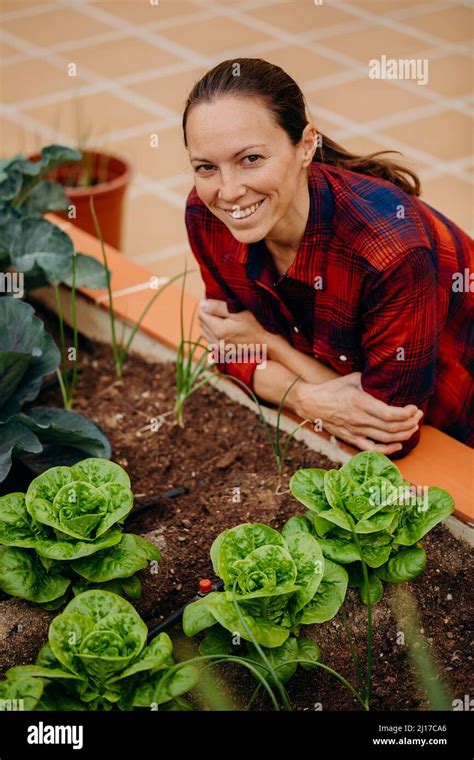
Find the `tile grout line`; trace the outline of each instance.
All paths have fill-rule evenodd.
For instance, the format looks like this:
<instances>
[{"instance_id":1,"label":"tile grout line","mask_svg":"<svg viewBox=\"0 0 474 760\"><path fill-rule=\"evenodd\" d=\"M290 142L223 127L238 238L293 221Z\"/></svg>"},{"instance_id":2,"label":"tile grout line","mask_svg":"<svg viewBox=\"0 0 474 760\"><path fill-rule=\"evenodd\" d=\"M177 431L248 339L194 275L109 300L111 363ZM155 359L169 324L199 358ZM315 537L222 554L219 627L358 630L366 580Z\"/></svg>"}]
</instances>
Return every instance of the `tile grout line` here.
<instances>
[{"instance_id":1,"label":"tile grout line","mask_svg":"<svg viewBox=\"0 0 474 760\"><path fill-rule=\"evenodd\" d=\"M407 112L399 112L401 113L396 116L398 117L392 116L392 120L393 121L391 123L392 127L395 122L393 120L395 118L399 119L397 121L398 124L402 123L403 124L405 120L404 114ZM116 133L112 133L108 132L106 135L106 139L108 140L112 140L117 139ZM433 113L432 108L432 104L426 104L425 108L427 108L429 113ZM173 114L175 112L170 112L174 115L172 117L180 120L178 116ZM112 85L113 84L112 80L105 80L107 83L112 82ZM6 108L12 109L15 107L13 106L9 106ZM370 122L368 126L367 124L367 128L370 129ZM171 126L176 122L172 121ZM122 88L118 87L117 89L119 90ZM10 109L9 113L11 114L12 112ZM420 109L423 108L420 105ZM25 114L21 114L22 117ZM411 119L411 115L409 118ZM91 87L93 86L92 84ZM411 87L410 90L411 92ZM21 123L21 118L20 121ZM351 122L352 124L352 119Z\"/></svg>"},{"instance_id":2,"label":"tile grout line","mask_svg":"<svg viewBox=\"0 0 474 760\"><path fill-rule=\"evenodd\" d=\"M112 291L112 298L116 298L145 290L155 290L159 286L167 284L170 280L170 278L166 276L157 278L152 287L151 282L153 275L151 274L149 279L142 283L115 291ZM108 302L109 298L108 292L102 295L94 298L96 303ZM132 261L136 261L136 259L130 257Z\"/></svg>"},{"instance_id":3,"label":"tile grout line","mask_svg":"<svg viewBox=\"0 0 474 760\"><path fill-rule=\"evenodd\" d=\"M70 7L76 7L77 10L77 6L74 5L74 3L63 3L63 5ZM349 125L350 123L352 130L353 128L358 126L354 123L353 124L351 119L349 122ZM360 128L357 128L357 131L360 135L361 131ZM107 84L111 83L109 81L109 80L106 80ZM148 187L150 187L150 183L148 183ZM278 41L276 40L275 41L278 45ZM158 43L158 47L162 47L159 45ZM330 111L326 113L331 113ZM109 140L110 138L110 133L109 135ZM169 188L167 192L169 193ZM373 133L370 134L373 136ZM192 65L194 64L190 64L188 65ZM269 5L269 3L266 4ZM448 101L447 101L448 103L450 102ZM432 106L434 105L432 104L431 104ZM221 15L220 13L219 15ZM226 13L225 15L227 15ZM378 137L377 139L379 139ZM434 156L433 158L435 158ZM428 107L428 104L427 105ZM363 132L362 133L363 135Z\"/></svg>"}]
</instances>

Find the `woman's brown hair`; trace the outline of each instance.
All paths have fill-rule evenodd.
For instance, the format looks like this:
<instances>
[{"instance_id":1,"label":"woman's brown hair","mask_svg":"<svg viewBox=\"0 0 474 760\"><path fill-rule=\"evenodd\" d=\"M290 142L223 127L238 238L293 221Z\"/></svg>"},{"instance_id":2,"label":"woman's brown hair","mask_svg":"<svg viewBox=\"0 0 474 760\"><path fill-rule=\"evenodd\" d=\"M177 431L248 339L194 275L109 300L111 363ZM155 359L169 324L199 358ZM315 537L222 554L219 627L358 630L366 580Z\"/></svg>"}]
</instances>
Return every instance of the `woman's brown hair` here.
<instances>
[{"instance_id":1,"label":"woman's brown hair","mask_svg":"<svg viewBox=\"0 0 474 760\"><path fill-rule=\"evenodd\" d=\"M272 113L277 123L287 134L293 145L299 144L304 129L308 123L305 99L301 90L293 78L278 66L258 58L238 58L234 60L223 61L205 74L194 86L187 100L182 121L185 147L187 147L186 128L187 119L191 108L199 103L209 103L220 97L231 95L238 96L250 96L260 99ZM326 164L390 181L409 194L419 196L421 191L420 181L416 173L410 169L390 159L381 157L388 153L398 153L398 151L381 151L361 156L351 153L325 135L319 133L318 145L312 161Z\"/></svg>"}]
</instances>

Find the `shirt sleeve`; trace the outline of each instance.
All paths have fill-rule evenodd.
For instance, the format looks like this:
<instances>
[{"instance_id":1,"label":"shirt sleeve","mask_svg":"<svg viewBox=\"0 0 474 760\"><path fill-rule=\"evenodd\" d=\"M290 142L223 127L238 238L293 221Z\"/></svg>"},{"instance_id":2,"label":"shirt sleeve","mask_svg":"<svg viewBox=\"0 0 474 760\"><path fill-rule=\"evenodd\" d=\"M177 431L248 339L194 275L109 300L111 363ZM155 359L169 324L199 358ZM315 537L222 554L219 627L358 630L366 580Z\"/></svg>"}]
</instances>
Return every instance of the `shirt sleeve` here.
<instances>
[{"instance_id":1,"label":"shirt sleeve","mask_svg":"<svg viewBox=\"0 0 474 760\"><path fill-rule=\"evenodd\" d=\"M363 331L361 340L365 363L361 379L363 390L390 405L401 406L414 403L425 413L434 391L436 362L438 345L436 266L428 249L417 248L410 251L399 261L382 272L373 273L369 278L362 303L362 317ZM420 435L420 429L411 438L403 443L403 447L395 456L400 457L405 455L417 445Z\"/></svg>"},{"instance_id":2,"label":"shirt sleeve","mask_svg":"<svg viewBox=\"0 0 474 760\"><path fill-rule=\"evenodd\" d=\"M204 282L206 298L225 301L230 312L236 313L243 308L233 295L229 287L220 274L210 255L210 251L205 249L209 247L202 223L192 212L192 207L186 207L185 222L190 246L194 256L200 268L201 276ZM253 390L253 375L259 363L255 359L241 362L227 361L223 363L216 363L216 367L223 374L230 375L240 381Z\"/></svg>"}]
</instances>

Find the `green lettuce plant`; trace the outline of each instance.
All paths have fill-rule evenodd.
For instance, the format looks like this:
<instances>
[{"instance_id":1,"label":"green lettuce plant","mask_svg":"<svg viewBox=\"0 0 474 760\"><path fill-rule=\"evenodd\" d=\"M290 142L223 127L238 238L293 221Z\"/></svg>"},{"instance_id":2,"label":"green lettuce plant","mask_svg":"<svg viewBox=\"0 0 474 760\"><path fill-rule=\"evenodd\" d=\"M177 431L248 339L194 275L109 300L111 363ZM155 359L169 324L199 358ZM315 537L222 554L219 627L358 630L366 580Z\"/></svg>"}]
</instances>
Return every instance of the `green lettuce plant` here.
<instances>
[{"instance_id":1,"label":"green lettuce plant","mask_svg":"<svg viewBox=\"0 0 474 760\"><path fill-rule=\"evenodd\" d=\"M98 458L88 458L70 467L59 466L51 468L33 480L26 493L12 493L0 498L0 587L5 593L39 603L50 609L55 609L65 602L72 592L77 593L89 587L98 585L134 597L140 596L141 588L136 573L147 566L150 560L159 561L160 553L152 544L140 536L122 533L122 525L133 505L133 496L128 475L118 464Z\"/></svg>"},{"instance_id":2,"label":"green lettuce plant","mask_svg":"<svg viewBox=\"0 0 474 760\"><path fill-rule=\"evenodd\" d=\"M76 596L50 624L48 642L40 651L35 664L10 668L6 674L6 680L0 682L0 704L7 705L9 700L23 700L23 709L38 710L132 710L137 707L158 710L189 710L192 705L182 696L194 687L198 679L198 670L186 663L176 664L172 657L173 644L166 633L160 633L147 645L147 627L130 603L114 593L100 590L90 590Z\"/></svg>"},{"instance_id":3,"label":"green lettuce plant","mask_svg":"<svg viewBox=\"0 0 474 760\"><path fill-rule=\"evenodd\" d=\"M36 472L43 470L52 464L70 464L85 455L108 458L112 455L110 444L96 424L79 413L50 407L33 407L23 411L24 405L33 401L39 394L44 377L57 369L60 362L60 354L51 336L46 333L42 321L35 316L33 307L20 299L5 296L0 299L0 420L0 482L5 479L12 465L12 458L18 458Z\"/></svg>"},{"instance_id":4,"label":"green lettuce plant","mask_svg":"<svg viewBox=\"0 0 474 760\"><path fill-rule=\"evenodd\" d=\"M300 625L324 622L334 617L344 601L348 580L346 570L329 560L325 560L317 540L307 532L295 532L286 538L269 526L258 524L241 524L218 535L211 548L211 558L214 571L224 582L224 591L210 593L185 608L183 619L183 632L190 637L204 631L208 631L200 646L201 655L224 654L232 652L236 645L241 645L246 659L253 661L268 674L283 683L293 676L299 662L304 667L312 667L320 660L320 651L315 643L299 635Z\"/></svg>"},{"instance_id":5,"label":"green lettuce plant","mask_svg":"<svg viewBox=\"0 0 474 760\"><path fill-rule=\"evenodd\" d=\"M396 465L382 454L374 452L360 452L338 470L302 469L295 473L290 482L291 493L309 509L306 515L290 518L282 532L287 537L294 531L305 531L317 538L325 558L345 567L349 575L349 586L358 587L362 600L367 604L367 591L364 582L364 567L367 571L371 603L377 603L383 595L383 582L398 583L409 581L421 574L426 566L426 554L420 542L431 529L454 511L454 501L446 491L435 487L417 489L405 481Z\"/></svg>"}]
</instances>

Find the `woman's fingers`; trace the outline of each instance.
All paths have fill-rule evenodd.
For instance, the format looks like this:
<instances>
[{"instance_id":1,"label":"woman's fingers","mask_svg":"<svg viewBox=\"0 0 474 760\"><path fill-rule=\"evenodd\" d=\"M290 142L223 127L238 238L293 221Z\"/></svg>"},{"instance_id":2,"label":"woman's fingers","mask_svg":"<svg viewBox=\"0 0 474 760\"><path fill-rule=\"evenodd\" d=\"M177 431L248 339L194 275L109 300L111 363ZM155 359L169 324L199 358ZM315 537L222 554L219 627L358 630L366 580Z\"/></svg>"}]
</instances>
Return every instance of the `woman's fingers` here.
<instances>
[{"instance_id":1,"label":"woman's fingers","mask_svg":"<svg viewBox=\"0 0 474 760\"><path fill-rule=\"evenodd\" d=\"M359 404L361 409L366 412L382 420L389 422L405 421L414 416L419 408L412 404L404 407L394 406L389 405L375 398L368 393L364 391L360 394Z\"/></svg>"},{"instance_id":2,"label":"woman's fingers","mask_svg":"<svg viewBox=\"0 0 474 760\"><path fill-rule=\"evenodd\" d=\"M224 301L213 299L203 299L200 303L201 310L207 314L213 315L219 317L229 317L230 313L228 310L226 302Z\"/></svg>"},{"instance_id":3,"label":"woman's fingers","mask_svg":"<svg viewBox=\"0 0 474 760\"><path fill-rule=\"evenodd\" d=\"M346 442L363 451L373 451L389 455L401 450L402 446L400 443L389 443L391 444L376 443L362 435L355 435L345 428L340 427L332 433L337 437ZM333 432L329 428L328 428L328 432Z\"/></svg>"},{"instance_id":4,"label":"woman's fingers","mask_svg":"<svg viewBox=\"0 0 474 760\"><path fill-rule=\"evenodd\" d=\"M200 312L199 317L200 324L202 328L207 330L213 338L215 342L223 337L222 332L222 326L223 321L220 317L216 317L209 314L205 314L202 312Z\"/></svg>"},{"instance_id":5,"label":"woman's fingers","mask_svg":"<svg viewBox=\"0 0 474 760\"><path fill-rule=\"evenodd\" d=\"M212 328L211 322L209 316L203 317L200 313L199 317L199 321L202 333L208 342L213 343L217 343L219 339L218 338Z\"/></svg>"},{"instance_id":6,"label":"woman's fingers","mask_svg":"<svg viewBox=\"0 0 474 760\"><path fill-rule=\"evenodd\" d=\"M358 412L354 412L349 426L354 432L365 433L366 428L375 428L378 432L382 431L392 435L407 431L418 425L422 415L421 411L405 419L389 422L362 411ZM362 428L358 431L353 429L357 428Z\"/></svg>"},{"instance_id":7,"label":"woman's fingers","mask_svg":"<svg viewBox=\"0 0 474 760\"><path fill-rule=\"evenodd\" d=\"M361 437L367 437L376 441L382 442L387 444L399 441L404 441L409 439L419 428L418 424L410 429L395 433L387 432L376 428L368 427L364 427L360 430L351 426L349 428L350 432L355 435Z\"/></svg>"}]
</instances>

